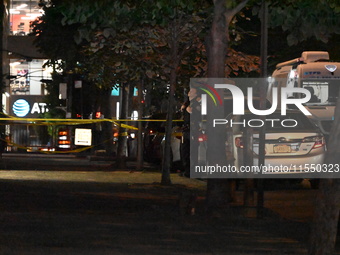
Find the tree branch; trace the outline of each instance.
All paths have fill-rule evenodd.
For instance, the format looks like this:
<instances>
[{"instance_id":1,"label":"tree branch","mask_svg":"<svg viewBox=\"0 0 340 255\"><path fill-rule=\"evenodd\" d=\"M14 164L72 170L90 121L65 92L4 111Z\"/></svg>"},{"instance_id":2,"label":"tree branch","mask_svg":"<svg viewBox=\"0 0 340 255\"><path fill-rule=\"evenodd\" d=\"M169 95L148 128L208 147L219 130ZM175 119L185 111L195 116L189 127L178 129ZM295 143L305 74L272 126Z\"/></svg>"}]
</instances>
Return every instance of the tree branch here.
<instances>
[{"instance_id":1,"label":"tree branch","mask_svg":"<svg viewBox=\"0 0 340 255\"><path fill-rule=\"evenodd\" d=\"M233 17L244 8L249 0L243 0L242 2L237 5L237 6L232 9L227 9L226 13L225 14L226 24L229 25Z\"/></svg>"}]
</instances>

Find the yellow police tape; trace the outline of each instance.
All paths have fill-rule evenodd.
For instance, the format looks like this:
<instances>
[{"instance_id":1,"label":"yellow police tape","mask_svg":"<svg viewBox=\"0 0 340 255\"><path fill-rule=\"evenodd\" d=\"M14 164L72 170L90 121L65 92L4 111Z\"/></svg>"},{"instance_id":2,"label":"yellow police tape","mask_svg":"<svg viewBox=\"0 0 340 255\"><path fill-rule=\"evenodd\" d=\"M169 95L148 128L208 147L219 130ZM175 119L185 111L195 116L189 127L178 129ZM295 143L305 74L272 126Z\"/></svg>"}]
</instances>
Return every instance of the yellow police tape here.
<instances>
[{"instance_id":1,"label":"yellow police tape","mask_svg":"<svg viewBox=\"0 0 340 255\"><path fill-rule=\"evenodd\" d=\"M48 154L63 154L74 153L78 153L98 146L104 144L110 140L112 140L113 139L109 139L99 144L92 146L88 146L80 148L78 148L70 150L63 150L59 151L53 150L55 151L44 150L40 150L37 152ZM4 141L8 144L7 145L21 149L27 152L31 151L31 147L29 147L14 143L10 141L3 139L0 138L0 140Z\"/></svg>"},{"instance_id":2,"label":"yellow police tape","mask_svg":"<svg viewBox=\"0 0 340 255\"><path fill-rule=\"evenodd\" d=\"M124 120L102 119L59 119L45 118L47 119L39 118L19 118L10 116L7 118L0 118L0 124L4 124L16 122L19 123L24 122L28 124L29 125L70 125L89 124L105 122L110 122L116 125L116 126L120 126L124 128L135 130L138 130L138 128L133 126L118 122L126 121L128 120ZM1 121L3 121L6 123L1 123Z\"/></svg>"},{"instance_id":3,"label":"yellow police tape","mask_svg":"<svg viewBox=\"0 0 340 255\"><path fill-rule=\"evenodd\" d=\"M124 128L135 130L138 130L138 128L134 126L129 125L119 122L164 122L168 120L164 119L141 119L137 120L125 119L73 119L64 119L42 118L20 118L7 115L5 115L9 117L4 118L0 118L0 124L7 124L8 121L9 122L25 122L29 125L71 125L88 124L106 122L110 122L116 125L116 126L120 126ZM171 120L174 122L180 122L184 120L182 120ZM1 121L5 121L6 123L1 123Z\"/></svg>"},{"instance_id":4,"label":"yellow police tape","mask_svg":"<svg viewBox=\"0 0 340 255\"><path fill-rule=\"evenodd\" d=\"M162 119L140 119L138 120L124 119L67 119L40 118L22 118L14 117L9 115L1 114L7 117L0 118L0 125L2 124L4 125L12 123L13 124L18 124L23 122L27 125L70 125L89 124L105 122L110 122L119 127L134 130L138 130L138 128L134 126L129 125L119 122L142 122L140 121L147 122L164 122L168 120ZM42 150L38 152L47 153L78 153L98 146L101 144L96 145L84 147L71 150L59 151L44 151ZM5 141L9 145L22 149L29 151L30 147L23 146L0 138L0 140ZM123 132L118 134L120 136L127 136L129 132ZM173 120L173 122L184 121L182 120ZM112 138L102 143L103 144L114 138Z\"/></svg>"}]
</instances>

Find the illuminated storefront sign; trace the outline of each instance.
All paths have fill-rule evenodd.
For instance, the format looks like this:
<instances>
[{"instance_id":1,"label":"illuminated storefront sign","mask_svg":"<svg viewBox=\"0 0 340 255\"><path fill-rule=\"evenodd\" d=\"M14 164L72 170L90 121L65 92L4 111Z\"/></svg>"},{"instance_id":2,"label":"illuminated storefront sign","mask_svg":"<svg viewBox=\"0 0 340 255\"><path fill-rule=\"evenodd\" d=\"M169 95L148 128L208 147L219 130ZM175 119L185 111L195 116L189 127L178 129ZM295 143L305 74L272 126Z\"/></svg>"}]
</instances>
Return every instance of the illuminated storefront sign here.
<instances>
[{"instance_id":1,"label":"illuminated storefront sign","mask_svg":"<svg viewBox=\"0 0 340 255\"><path fill-rule=\"evenodd\" d=\"M22 99L17 99L13 104L13 105L12 109L14 114L18 117L24 117L28 114L30 110L30 106L28 102L26 100Z\"/></svg>"},{"instance_id":2,"label":"illuminated storefront sign","mask_svg":"<svg viewBox=\"0 0 340 255\"><path fill-rule=\"evenodd\" d=\"M91 129L77 128L75 130L75 145L90 146L92 145L92 131Z\"/></svg>"},{"instance_id":3,"label":"illuminated storefront sign","mask_svg":"<svg viewBox=\"0 0 340 255\"><path fill-rule=\"evenodd\" d=\"M24 98L26 99L20 98L13 99L12 108L11 106L12 111L12 115L16 116L17 117L39 117L39 114L42 114L49 111L47 107L47 103L41 102L42 97L28 97L30 96L26 97Z\"/></svg>"}]
</instances>

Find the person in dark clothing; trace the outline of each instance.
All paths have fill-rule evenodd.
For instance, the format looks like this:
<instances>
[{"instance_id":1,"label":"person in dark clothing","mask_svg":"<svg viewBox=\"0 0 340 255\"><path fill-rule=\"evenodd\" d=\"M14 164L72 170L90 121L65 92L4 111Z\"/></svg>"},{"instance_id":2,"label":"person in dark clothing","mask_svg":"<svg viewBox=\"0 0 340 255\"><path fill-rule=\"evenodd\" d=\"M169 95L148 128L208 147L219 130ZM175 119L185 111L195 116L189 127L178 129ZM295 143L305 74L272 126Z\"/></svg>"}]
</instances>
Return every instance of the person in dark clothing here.
<instances>
[{"instance_id":1,"label":"person in dark clothing","mask_svg":"<svg viewBox=\"0 0 340 255\"><path fill-rule=\"evenodd\" d=\"M7 145L6 137L4 133L1 133L0 136L0 160L2 157L2 155L6 149Z\"/></svg>"},{"instance_id":2,"label":"person in dark clothing","mask_svg":"<svg viewBox=\"0 0 340 255\"><path fill-rule=\"evenodd\" d=\"M189 117L194 114L199 114L201 106L201 98L196 88L191 88L188 94L189 100L183 104L182 109L182 114L184 123L183 124L183 135L181 147L181 152L182 162L184 170L184 176L190 177L190 164L195 165L198 160L198 139L200 127L199 121L195 118Z\"/></svg>"},{"instance_id":3,"label":"person in dark clothing","mask_svg":"<svg viewBox=\"0 0 340 255\"><path fill-rule=\"evenodd\" d=\"M188 175L190 172L190 114L187 110L187 108L190 104L190 103L189 99L182 105L181 110L183 122L182 131L182 139L180 148L181 158L183 169L184 175Z\"/></svg>"}]
</instances>

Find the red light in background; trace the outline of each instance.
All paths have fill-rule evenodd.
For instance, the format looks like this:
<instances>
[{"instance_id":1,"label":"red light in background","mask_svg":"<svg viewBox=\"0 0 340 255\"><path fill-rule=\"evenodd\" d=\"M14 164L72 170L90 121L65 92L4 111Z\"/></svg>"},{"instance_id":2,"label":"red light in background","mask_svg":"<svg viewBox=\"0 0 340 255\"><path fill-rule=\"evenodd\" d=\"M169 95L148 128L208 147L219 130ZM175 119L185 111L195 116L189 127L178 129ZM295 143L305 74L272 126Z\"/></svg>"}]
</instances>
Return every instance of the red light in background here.
<instances>
[{"instance_id":1,"label":"red light in background","mask_svg":"<svg viewBox=\"0 0 340 255\"><path fill-rule=\"evenodd\" d=\"M101 112L96 112L95 115L96 118L100 118L101 116Z\"/></svg>"}]
</instances>

